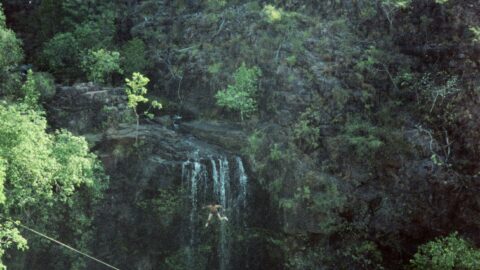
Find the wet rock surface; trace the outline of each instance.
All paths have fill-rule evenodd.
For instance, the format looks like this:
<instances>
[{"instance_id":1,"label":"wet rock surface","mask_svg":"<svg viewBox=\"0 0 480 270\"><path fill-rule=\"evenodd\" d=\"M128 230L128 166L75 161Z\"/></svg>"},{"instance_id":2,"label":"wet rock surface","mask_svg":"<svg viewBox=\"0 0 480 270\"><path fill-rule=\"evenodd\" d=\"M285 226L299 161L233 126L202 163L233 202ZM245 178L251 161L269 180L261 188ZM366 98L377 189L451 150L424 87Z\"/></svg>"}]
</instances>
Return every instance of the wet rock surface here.
<instances>
[{"instance_id":1,"label":"wet rock surface","mask_svg":"<svg viewBox=\"0 0 480 270\"><path fill-rule=\"evenodd\" d=\"M266 255L248 248L254 243L248 239L240 241L232 237L234 231L239 235L247 235L247 227L264 225L260 218L264 209L245 210L247 203L254 203L265 196L254 180L247 187L248 167L243 165L241 157L231 150L240 149L245 136L239 127L232 124L205 121L183 122L176 120L180 127L173 126L175 116L163 116L163 120L144 120L138 127L131 123L117 123L103 130L98 128L98 121L104 121L109 115L100 115L104 106L112 106L125 111L125 97L120 89L102 88L89 84L82 84L69 87L60 87L55 98L56 108L50 112L51 119L58 125L85 136L102 161L110 178L110 186L95 222L98 236L95 252L126 259L117 263L125 269L157 269L166 263L161 250L186 250L178 255L185 263L209 266L220 269L245 269L246 263L257 270ZM212 224L210 233L203 227L207 215L201 209L204 205L215 201L222 202L230 221L227 225ZM176 197L173 207L179 208L166 210L171 216L157 216L155 201L161 189ZM111 243L130 243L128 250L118 249ZM216 249L209 252L213 255L205 254L203 240ZM133 260L130 251L141 252ZM251 261L244 261L242 257L249 257ZM224 188L223 196L219 189Z\"/></svg>"}]
</instances>

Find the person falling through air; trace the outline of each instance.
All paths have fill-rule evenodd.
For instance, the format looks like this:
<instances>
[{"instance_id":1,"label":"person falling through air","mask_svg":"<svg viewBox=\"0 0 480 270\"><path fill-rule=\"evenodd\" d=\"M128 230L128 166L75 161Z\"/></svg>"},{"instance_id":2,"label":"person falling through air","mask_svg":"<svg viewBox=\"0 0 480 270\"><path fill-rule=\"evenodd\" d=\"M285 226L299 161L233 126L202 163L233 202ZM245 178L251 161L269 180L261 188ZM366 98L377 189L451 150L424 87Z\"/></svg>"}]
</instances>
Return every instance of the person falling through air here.
<instances>
[{"instance_id":1,"label":"person falling through air","mask_svg":"<svg viewBox=\"0 0 480 270\"><path fill-rule=\"evenodd\" d=\"M203 207L203 209L207 208L209 211L209 213L207 221L205 225L207 228L214 214L215 215L220 219L218 220L222 221L223 220L228 221L228 218L224 216L222 217L219 212L219 208L220 210L222 207L221 205L217 204L210 204L208 205Z\"/></svg>"}]
</instances>

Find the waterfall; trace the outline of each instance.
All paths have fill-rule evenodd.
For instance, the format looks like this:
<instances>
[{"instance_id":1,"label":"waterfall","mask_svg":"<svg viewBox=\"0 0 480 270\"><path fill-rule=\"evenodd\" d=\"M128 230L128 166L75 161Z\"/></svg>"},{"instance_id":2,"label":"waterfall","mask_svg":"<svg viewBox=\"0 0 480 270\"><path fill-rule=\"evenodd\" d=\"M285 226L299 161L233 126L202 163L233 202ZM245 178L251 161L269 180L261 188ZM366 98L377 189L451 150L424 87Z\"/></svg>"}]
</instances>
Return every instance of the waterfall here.
<instances>
[{"instance_id":1,"label":"waterfall","mask_svg":"<svg viewBox=\"0 0 480 270\"><path fill-rule=\"evenodd\" d=\"M191 208L187 226L189 238L186 242L186 251L189 269L195 269L200 268L200 262L196 258L199 254L198 249L199 245L200 235L204 235L198 226L203 225L208 213L199 212L199 208L211 203L218 202L222 207L221 215L226 215L230 221L218 221L216 217L212 217L211 226L219 226L218 233L217 253L218 255L218 269L223 270L231 269L230 265L232 240L231 234L232 230L238 226L244 228L246 224L242 213L247 204L247 189L248 179L242 161L240 157L235 157L235 161L231 165L228 158L224 156L219 158L210 157L206 159L195 157L196 160L186 161L182 164L182 185L186 186L189 193L189 200L188 204Z\"/></svg>"},{"instance_id":2,"label":"waterfall","mask_svg":"<svg viewBox=\"0 0 480 270\"><path fill-rule=\"evenodd\" d=\"M185 161L182 165L182 184L188 181L190 192L189 196L191 207L189 218L188 230L190 231L189 243L186 251L188 259L188 266L194 268L195 264L195 253L193 248L196 244L197 239L197 235L196 224L198 220L198 214L199 198L198 194L199 186L206 183L208 176L206 169L204 165L197 161Z\"/></svg>"},{"instance_id":3,"label":"waterfall","mask_svg":"<svg viewBox=\"0 0 480 270\"><path fill-rule=\"evenodd\" d=\"M240 189L240 193L238 199L239 202L242 203L242 208L246 208L247 187L248 178L245 172L244 166L242 161L240 157L236 157L237 169L237 173L239 181Z\"/></svg>"},{"instance_id":4,"label":"waterfall","mask_svg":"<svg viewBox=\"0 0 480 270\"><path fill-rule=\"evenodd\" d=\"M219 269L224 270L227 268L229 260L229 244L227 232L227 225L224 221L220 223L220 228L219 253L220 265ZM220 203L225 212L225 211L229 205L227 205L227 197L226 190L230 180L229 175L229 164L227 159L223 158L220 162L220 169L219 171L220 179L219 183L220 187Z\"/></svg>"}]
</instances>

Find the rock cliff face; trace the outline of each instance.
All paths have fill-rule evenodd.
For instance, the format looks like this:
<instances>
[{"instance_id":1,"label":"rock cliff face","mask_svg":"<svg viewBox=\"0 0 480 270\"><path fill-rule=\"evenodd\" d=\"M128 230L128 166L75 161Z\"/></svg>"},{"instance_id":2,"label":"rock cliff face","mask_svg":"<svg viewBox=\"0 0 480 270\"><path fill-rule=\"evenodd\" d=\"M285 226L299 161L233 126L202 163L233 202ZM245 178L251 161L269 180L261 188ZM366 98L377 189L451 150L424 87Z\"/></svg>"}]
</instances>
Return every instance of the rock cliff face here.
<instances>
[{"instance_id":1,"label":"rock cliff face","mask_svg":"<svg viewBox=\"0 0 480 270\"><path fill-rule=\"evenodd\" d=\"M458 230L478 243L479 220L475 218L480 206L475 194L479 187L478 168L478 94L472 87L446 101L456 120L440 125L431 119L444 114L441 110L425 118L416 107L434 107L422 99L422 94L409 88L401 89L390 73L422 61L410 55L401 55L396 49L382 55L375 47L385 45L357 35L343 19L334 18L341 9L353 17L361 15L351 1L325 1L322 12L322 18L286 12L285 19L275 24L269 23L259 6L252 3L216 8L201 8L192 2L180 12L169 0L156 3L138 7L138 18L133 18L132 35L145 39L155 66L148 75L153 79L152 92L167 99L172 106L151 121L144 119L137 133L121 89L100 88L86 84L60 88L51 106L49 116L54 127L64 127L86 136L101 157L111 177L111 187L97 218L99 244L95 252L118 262L126 269L282 269L375 269L381 265L386 268L397 269L409 259L417 246L434 237ZM260 67L263 72L258 95L259 111L252 119L239 124L236 114L215 107L214 93L230 84L230 75L243 62ZM200 206L210 201L217 201L224 206L231 221L203 229L205 215ZM284 1L308 14L308 5L303 7L296 1ZM133 146L138 135L141 144ZM368 64L373 71L366 71Z\"/></svg>"},{"instance_id":2,"label":"rock cliff face","mask_svg":"<svg viewBox=\"0 0 480 270\"><path fill-rule=\"evenodd\" d=\"M392 250L397 244L407 251L412 242L421 241L428 234L462 227L473 234L477 225L470 216L475 206L472 192L478 188L473 178L461 189L457 184L463 178L437 166L431 159L431 152L439 150L439 144L424 130L414 128L403 132L403 139L415 149L408 159L400 160L374 177L362 166L351 164L345 174L327 173L316 167L317 163L307 155L296 153L287 158L269 161L265 166L270 166L269 172L252 171L252 160L239 152L247 143L245 127L225 122L198 120L191 121L165 120L168 116L143 122L137 132L134 124L129 124L128 112L121 89L102 88L92 85L81 84L70 87L59 87L55 101L55 109L49 112L51 122L86 136L102 160L110 177L111 186L98 213L96 224L98 237L95 252L120 263L126 269L156 269L160 267L192 267L223 269L258 269L282 267L283 261L267 251L279 249L272 239L282 240L287 256L308 256L308 250L297 249L306 243L288 236L303 235L307 237L327 234L341 220L366 227L369 232L392 240L392 246L382 246L386 254L398 259L402 251ZM215 222L207 229L203 228L207 213L202 212L201 206L216 200L226 208L225 214L230 218L228 223ZM299 194L298 190L287 190L285 186L298 186L298 179L320 183L313 187L317 195ZM279 189L282 199L275 198L269 187L268 177L277 177L281 167L285 181ZM313 201L321 204L323 211L319 211L306 199L294 203L288 200L299 196L320 196ZM282 128L267 122L256 124L274 138L281 135L272 133ZM280 200L284 208L277 208L274 202ZM322 198L329 196L335 197L322 203ZM138 146L133 145L137 136L140 142ZM279 236L280 230L287 236ZM323 240L309 240L319 243Z\"/></svg>"},{"instance_id":3,"label":"rock cliff face","mask_svg":"<svg viewBox=\"0 0 480 270\"><path fill-rule=\"evenodd\" d=\"M227 144L239 149L245 136L241 130L232 125L215 122L191 123L164 121L165 117L141 124L137 131L135 124L119 123L112 125L111 117L117 117L121 114L129 115L125 105L125 98L120 89L102 88L89 84L81 84L70 87L59 87L53 109L48 113L56 127L67 128L86 137L100 157L110 177L110 188L98 213L96 224L98 237L94 249L96 254L105 254L105 258L115 260L122 269L158 269L164 267L231 269L259 269L269 258L266 252L258 252L257 248L267 244L257 235L275 221L267 208L255 206L268 204L268 196L256 182L240 154L221 147ZM220 203L225 210L221 213L229 218L228 222L220 222L214 216L209 228L204 227L208 214L202 207L210 203ZM139 138L139 145L135 146L135 137ZM106 112L105 107L114 108Z\"/></svg>"}]
</instances>

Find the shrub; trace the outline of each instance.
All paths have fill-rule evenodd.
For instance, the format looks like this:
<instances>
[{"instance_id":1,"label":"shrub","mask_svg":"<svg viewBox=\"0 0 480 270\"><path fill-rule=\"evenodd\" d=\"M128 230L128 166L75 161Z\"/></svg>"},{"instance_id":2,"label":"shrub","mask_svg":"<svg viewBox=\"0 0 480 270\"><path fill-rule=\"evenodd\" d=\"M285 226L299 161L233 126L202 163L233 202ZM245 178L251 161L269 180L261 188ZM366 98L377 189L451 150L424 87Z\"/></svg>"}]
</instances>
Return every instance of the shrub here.
<instances>
[{"instance_id":1,"label":"shrub","mask_svg":"<svg viewBox=\"0 0 480 270\"><path fill-rule=\"evenodd\" d=\"M315 224L323 233L330 233L338 229L339 220L338 211L345 206L346 197L338 189L335 179L327 175L320 175L316 172L310 171L305 174L301 185L297 186L292 196L279 199L279 205L284 209L290 211L294 211L301 208L317 217L321 217L321 221Z\"/></svg>"},{"instance_id":2,"label":"shrub","mask_svg":"<svg viewBox=\"0 0 480 270\"><path fill-rule=\"evenodd\" d=\"M247 143L246 145L242 150L243 153L249 157L250 161L253 165L255 167L257 167L258 163L257 163L261 158L260 156L262 153L261 149L264 144L265 140L265 134L258 130L254 132L247 138Z\"/></svg>"},{"instance_id":3,"label":"shrub","mask_svg":"<svg viewBox=\"0 0 480 270\"><path fill-rule=\"evenodd\" d=\"M369 122L361 120L351 120L345 127L345 132L343 138L354 150L357 155L361 157L367 156L379 149L384 143L380 138L379 133L381 132L380 129L374 126Z\"/></svg>"},{"instance_id":4,"label":"shrub","mask_svg":"<svg viewBox=\"0 0 480 270\"><path fill-rule=\"evenodd\" d=\"M27 79L26 81L22 87L22 90L25 96L24 97L24 103L28 105L29 107L33 108L37 108L38 104L39 97L40 95L38 91L37 93L35 80L33 76L33 72L29 69L27 75Z\"/></svg>"},{"instance_id":5,"label":"shrub","mask_svg":"<svg viewBox=\"0 0 480 270\"><path fill-rule=\"evenodd\" d=\"M293 131L293 135L295 142L299 148L306 152L314 150L319 147L320 134L320 130L319 126L321 121L321 113L309 107L300 117L300 121L296 124Z\"/></svg>"},{"instance_id":6,"label":"shrub","mask_svg":"<svg viewBox=\"0 0 480 270\"><path fill-rule=\"evenodd\" d=\"M39 101L45 101L50 99L54 97L55 91L55 87L53 79L51 75L47 73L35 73L28 69L27 77L26 81L22 87L22 91L24 95L24 102L31 107L37 107Z\"/></svg>"},{"instance_id":7,"label":"shrub","mask_svg":"<svg viewBox=\"0 0 480 270\"><path fill-rule=\"evenodd\" d=\"M327 139L327 144L333 160L339 161L349 157L359 162L370 165L374 163L376 153L381 153L380 149L386 151L385 146L385 137L393 137L394 134L382 128L375 126L369 121L357 118L353 118L348 120L345 124L339 135Z\"/></svg>"},{"instance_id":8,"label":"shrub","mask_svg":"<svg viewBox=\"0 0 480 270\"><path fill-rule=\"evenodd\" d=\"M32 74L35 82L36 91L40 94L40 101L47 101L53 98L56 92L56 90L53 76L51 74L42 72L36 72Z\"/></svg>"}]
</instances>

